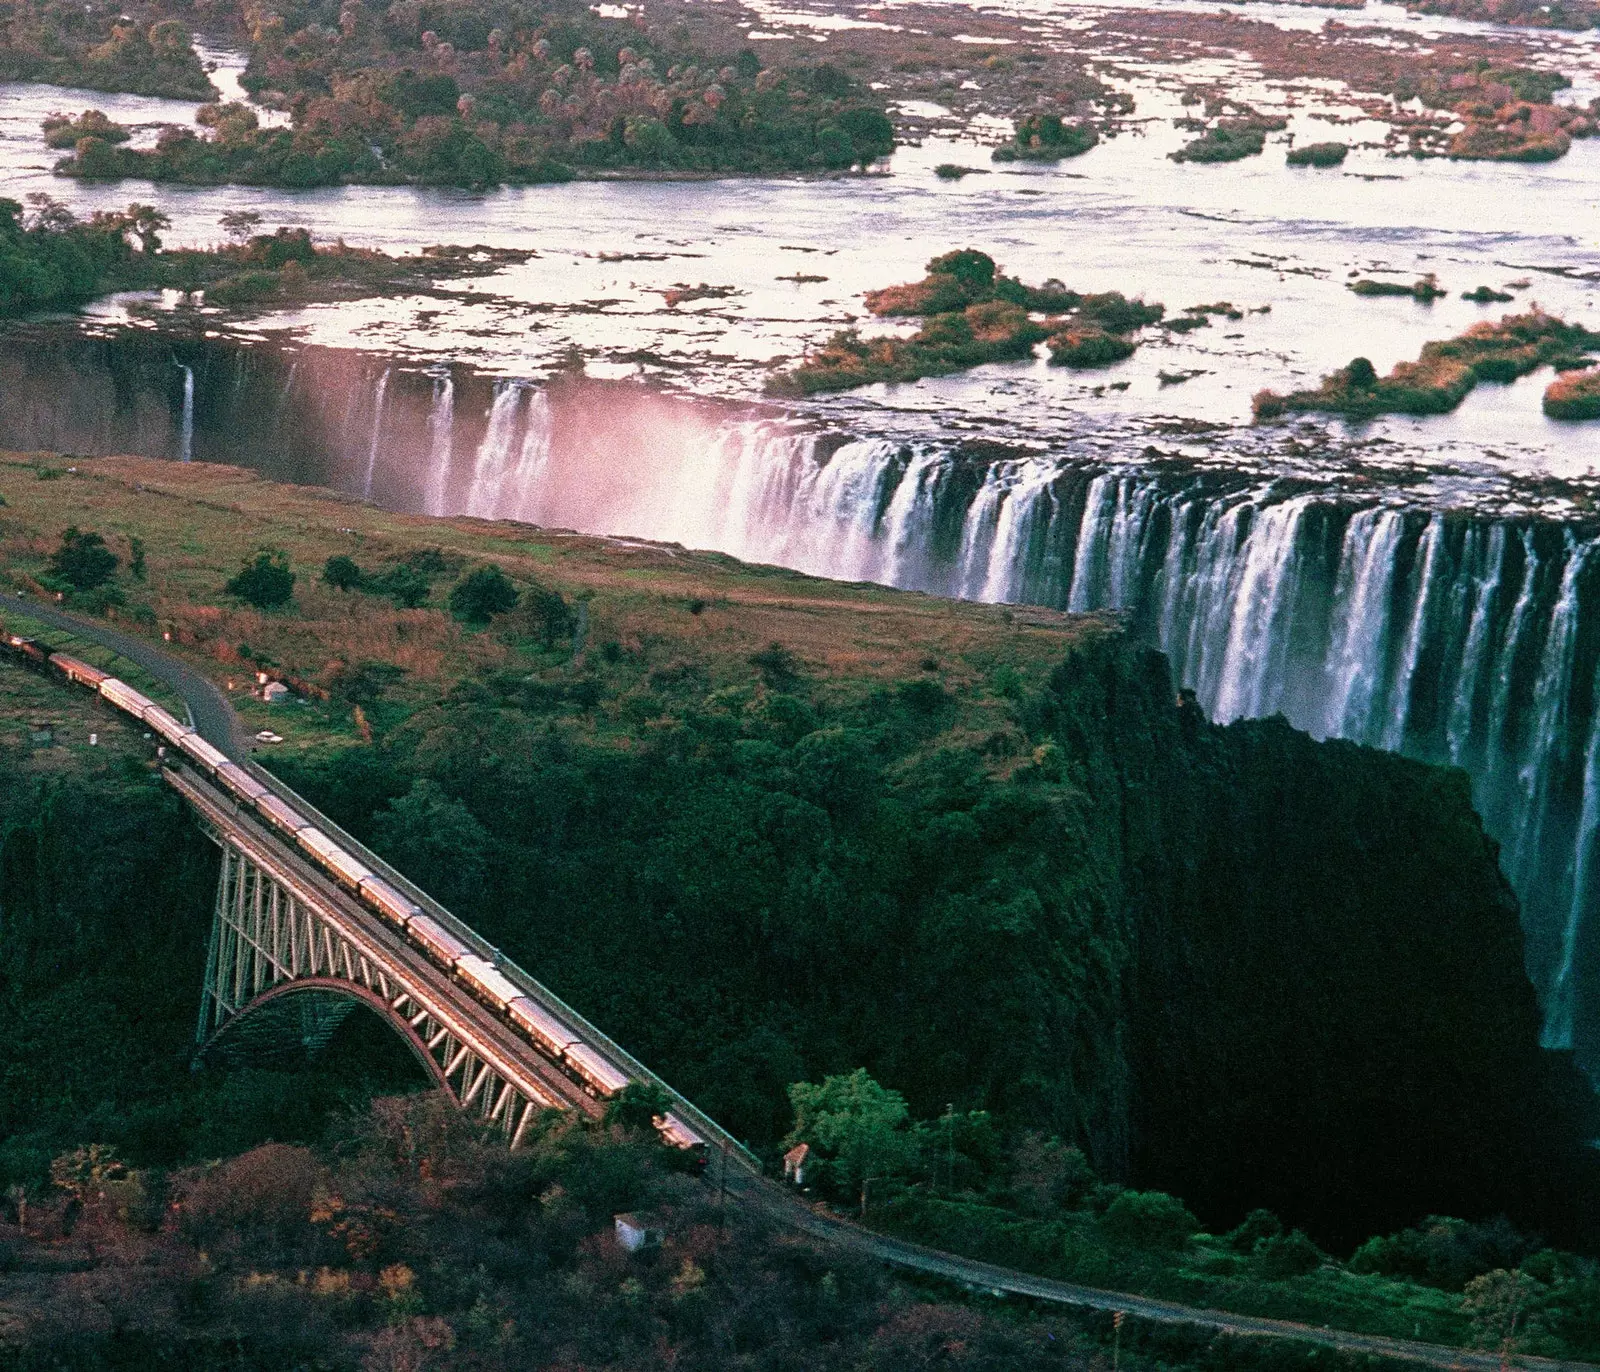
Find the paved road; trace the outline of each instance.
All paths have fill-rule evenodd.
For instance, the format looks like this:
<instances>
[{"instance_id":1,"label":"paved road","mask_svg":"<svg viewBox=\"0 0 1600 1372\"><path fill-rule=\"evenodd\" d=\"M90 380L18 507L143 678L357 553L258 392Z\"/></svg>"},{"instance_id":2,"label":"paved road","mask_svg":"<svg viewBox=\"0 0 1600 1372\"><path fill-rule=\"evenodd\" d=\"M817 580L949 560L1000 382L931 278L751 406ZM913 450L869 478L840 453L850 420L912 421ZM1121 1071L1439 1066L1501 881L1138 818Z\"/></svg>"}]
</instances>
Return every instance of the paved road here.
<instances>
[{"instance_id":1,"label":"paved road","mask_svg":"<svg viewBox=\"0 0 1600 1372\"><path fill-rule=\"evenodd\" d=\"M1402 1359L1437 1368L1497 1372L1503 1365L1498 1355L1233 1314L1134 1295L1075 1285L954 1255L882 1235L810 1209L782 1187L735 1163L726 1170L727 1192L746 1205L822 1241L851 1249L895 1267L927 1274L976 1289L1017 1295L1045 1302L1104 1311L1124 1311L1164 1323L1191 1324L1237 1334L1273 1338L1291 1338L1355 1353ZM226 695L216 685L180 659L150 643L24 597L0 596L0 611L15 598L19 611L119 652L174 689L187 702L195 728L213 744L236 758L248 755L249 742ZM1523 1357L1512 1360L1513 1365L1544 1372L1596 1372L1592 1364ZM711 1172L716 1181L720 1162L713 1162Z\"/></svg>"},{"instance_id":2,"label":"paved road","mask_svg":"<svg viewBox=\"0 0 1600 1372\"><path fill-rule=\"evenodd\" d=\"M126 657L171 688L187 703L193 727L208 741L236 760L248 756L251 743L225 693L214 683L179 658L143 640L98 623L81 618L24 595L0 594L0 618L6 606L14 604L17 612L98 643Z\"/></svg>"}]
</instances>

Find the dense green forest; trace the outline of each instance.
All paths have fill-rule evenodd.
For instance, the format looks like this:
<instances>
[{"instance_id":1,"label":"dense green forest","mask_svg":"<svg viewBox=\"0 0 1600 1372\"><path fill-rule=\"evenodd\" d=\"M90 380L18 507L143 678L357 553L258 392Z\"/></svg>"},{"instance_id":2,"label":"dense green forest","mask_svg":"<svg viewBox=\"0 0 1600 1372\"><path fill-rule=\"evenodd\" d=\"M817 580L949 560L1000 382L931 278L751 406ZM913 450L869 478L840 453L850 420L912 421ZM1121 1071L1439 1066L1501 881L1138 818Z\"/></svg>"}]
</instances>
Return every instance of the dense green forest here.
<instances>
[{"instance_id":1,"label":"dense green forest","mask_svg":"<svg viewBox=\"0 0 1600 1372\"><path fill-rule=\"evenodd\" d=\"M203 130L169 125L152 149L137 150L94 132L77 141L60 170L88 178L143 177L159 181L307 186L353 182L487 186L569 179L576 172L817 172L867 165L893 150L893 130L880 99L841 67L814 62L786 70L765 67L737 30L604 19L587 6L558 0L474 0L452 5L319 0L272 6L249 0L234 9L211 14L236 26L251 55L242 82L259 99L292 112L292 128L261 127L255 112L243 105L205 105L198 116Z\"/></svg>"},{"instance_id":2,"label":"dense green forest","mask_svg":"<svg viewBox=\"0 0 1600 1372\"><path fill-rule=\"evenodd\" d=\"M97 0L0 0L0 80L44 82L98 90L204 100L216 93L192 44L188 23L172 16L172 7L145 3L115 4Z\"/></svg>"},{"instance_id":3,"label":"dense green forest","mask_svg":"<svg viewBox=\"0 0 1600 1372\"><path fill-rule=\"evenodd\" d=\"M937 672L846 695L812 680L781 648L757 659L746 685L709 691L693 669L647 669L614 644L615 664L587 684L492 672L385 728L382 700L368 702L380 744L281 767L286 778L404 869L435 872L435 892L742 1136L771 1142L785 1131L788 1083L863 1066L929 1116L949 1102L1080 1143L1097 1171L1178 1191L1215 1224L1265 1203L1332 1243L1349 1243L1429 1211L1559 1222L1577 1125L1537 1044L1537 1007L1521 966L1517 911L1460 777L1344 744L1319 745L1275 722L1211 727L1190 699L1178 703L1163 660L1109 636L1072 651L1042 687L1013 691L1004 727L977 736L954 728L959 705ZM623 736L597 736L586 719L585 693L622 694Z\"/></svg>"}]
</instances>

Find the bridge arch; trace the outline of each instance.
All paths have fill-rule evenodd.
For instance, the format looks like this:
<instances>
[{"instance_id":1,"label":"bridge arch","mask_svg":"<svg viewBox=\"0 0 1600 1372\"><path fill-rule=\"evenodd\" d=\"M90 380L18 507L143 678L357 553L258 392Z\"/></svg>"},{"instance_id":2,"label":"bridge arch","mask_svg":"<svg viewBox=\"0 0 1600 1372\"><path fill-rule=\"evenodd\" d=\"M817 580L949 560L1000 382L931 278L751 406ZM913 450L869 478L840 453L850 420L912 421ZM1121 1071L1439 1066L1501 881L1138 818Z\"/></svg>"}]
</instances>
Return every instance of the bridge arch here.
<instances>
[{"instance_id":1,"label":"bridge arch","mask_svg":"<svg viewBox=\"0 0 1600 1372\"><path fill-rule=\"evenodd\" d=\"M575 1088L558 1089L550 1079L558 1070L538 1064L536 1051L486 1011L474 1010L444 973L375 922L372 916L333 884L305 876L268 847L240 831L206 823L222 854L197 1037L196 1062L257 1048L267 1053L321 1048L357 1004L371 1009L399 1034L432 1079L462 1109L494 1127L516 1148L533 1119L546 1108L576 1104L592 1113L599 1107Z\"/></svg>"},{"instance_id":2,"label":"bridge arch","mask_svg":"<svg viewBox=\"0 0 1600 1372\"><path fill-rule=\"evenodd\" d=\"M413 1025L386 1000L364 986L334 977L308 976L279 982L257 995L211 1032L195 1053L195 1064L220 1063L231 1065L247 1060L258 1065L318 1056L355 1011L364 1007L399 1041L434 1086L454 1096L451 1082L445 1077L442 1066Z\"/></svg>"}]
</instances>

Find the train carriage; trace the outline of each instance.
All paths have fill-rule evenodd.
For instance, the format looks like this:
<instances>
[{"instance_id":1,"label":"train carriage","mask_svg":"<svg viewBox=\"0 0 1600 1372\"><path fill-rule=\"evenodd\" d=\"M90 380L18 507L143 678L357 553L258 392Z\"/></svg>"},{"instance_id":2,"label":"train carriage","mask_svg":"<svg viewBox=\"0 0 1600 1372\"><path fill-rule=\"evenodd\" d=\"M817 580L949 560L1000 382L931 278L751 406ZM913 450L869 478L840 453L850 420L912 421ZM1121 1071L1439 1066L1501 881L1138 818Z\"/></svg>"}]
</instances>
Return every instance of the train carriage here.
<instances>
[{"instance_id":1,"label":"train carriage","mask_svg":"<svg viewBox=\"0 0 1600 1372\"><path fill-rule=\"evenodd\" d=\"M658 1131L667 1142L682 1149L703 1153L706 1148L706 1141L701 1135L674 1113L669 1112L655 1120Z\"/></svg>"},{"instance_id":2,"label":"train carriage","mask_svg":"<svg viewBox=\"0 0 1600 1372\"><path fill-rule=\"evenodd\" d=\"M272 827L292 837L310 825L310 821L274 794L270 792L259 797L255 802L255 808Z\"/></svg>"},{"instance_id":3,"label":"train carriage","mask_svg":"<svg viewBox=\"0 0 1600 1372\"><path fill-rule=\"evenodd\" d=\"M178 742L179 749L183 752L204 771L214 775L220 766L228 761L227 756L196 733L192 732L183 736Z\"/></svg>"},{"instance_id":4,"label":"train carriage","mask_svg":"<svg viewBox=\"0 0 1600 1372\"><path fill-rule=\"evenodd\" d=\"M7 632L3 640L6 647L35 667L42 667L47 665L50 655L47 649L35 640L22 635Z\"/></svg>"},{"instance_id":5,"label":"train carriage","mask_svg":"<svg viewBox=\"0 0 1600 1372\"><path fill-rule=\"evenodd\" d=\"M507 1012L512 1022L553 1057L560 1057L568 1045L578 1041L578 1036L558 1019L530 998L520 993L508 1003Z\"/></svg>"},{"instance_id":6,"label":"train carriage","mask_svg":"<svg viewBox=\"0 0 1600 1372\"><path fill-rule=\"evenodd\" d=\"M268 788L235 763L230 761L219 764L216 770L217 779L225 788L239 799L249 804L253 805L268 793Z\"/></svg>"},{"instance_id":7,"label":"train carriage","mask_svg":"<svg viewBox=\"0 0 1600 1372\"><path fill-rule=\"evenodd\" d=\"M475 954L470 953L457 960L456 972L470 987L500 1011L506 1011L511 1002L520 996L520 990L489 961Z\"/></svg>"},{"instance_id":8,"label":"train carriage","mask_svg":"<svg viewBox=\"0 0 1600 1372\"><path fill-rule=\"evenodd\" d=\"M154 704L150 699L118 679L108 676L102 676L97 688L102 697L118 708L132 715L142 722L145 711ZM52 659L52 663L59 663L63 655L57 654Z\"/></svg>"},{"instance_id":9,"label":"train carriage","mask_svg":"<svg viewBox=\"0 0 1600 1372\"><path fill-rule=\"evenodd\" d=\"M593 1093L605 1098L614 1095L629 1083L630 1078L595 1049L580 1040L566 1047L564 1058Z\"/></svg>"},{"instance_id":10,"label":"train carriage","mask_svg":"<svg viewBox=\"0 0 1600 1372\"><path fill-rule=\"evenodd\" d=\"M366 903L376 909L383 916L403 929L414 918L422 913L419 907L382 879L375 876L370 876L360 883L358 893Z\"/></svg>"},{"instance_id":11,"label":"train carriage","mask_svg":"<svg viewBox=\"0 0 1600 1372\"><path fill-rule=\"evenodd\" d=\"M98 689L109 679L110 674L76 658L60 653L54 653L50 659L51 664L71 681Z\"/></svg>"},{"instance_id":12,"label":"train carriage","mask_svg":"<svg viewBox=\"0 0 1600 1372\"><path fill-rule=\"evenodd\" d=\"M185 736L194 731L160 706L152 704L143 711L143 720L154 732L168 743L177 746Z\"/></svg>"},{"instance_id":13,"label":"train carriage","mask_svg":"<svg viewBox=\"0 0 1600 1372\"><path fill-rule=\"evenodd\" d=\"M341 884L353 890L358 890L361 882L373 876L371 871L327 836L309 824L295 835L296 842L303 850L318 860Z\"/></svg>"},{"instance_id":14,"label":"train carriage","mask_svg":"<svg viewBox=\"0 0 1600 1372\"><path fill-rule=\"evenodd\" d=\"M407 931L442 966L453 969L460 958L471 953L471 949L429 916L420 913L407 924Z\"/></svg>"}]
</instances>

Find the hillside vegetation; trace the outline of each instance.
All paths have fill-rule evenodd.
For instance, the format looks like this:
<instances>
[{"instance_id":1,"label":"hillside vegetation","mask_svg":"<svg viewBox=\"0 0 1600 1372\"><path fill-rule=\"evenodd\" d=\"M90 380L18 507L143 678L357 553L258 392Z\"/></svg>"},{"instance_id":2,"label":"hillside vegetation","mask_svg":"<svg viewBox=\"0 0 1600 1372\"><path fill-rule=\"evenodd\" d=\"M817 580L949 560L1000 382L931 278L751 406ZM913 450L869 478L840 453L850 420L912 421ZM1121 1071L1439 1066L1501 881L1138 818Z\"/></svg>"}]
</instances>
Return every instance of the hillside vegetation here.
<instances>
[{"instance_id":1,"label":"hillside vegetation","mask_svg":"<svg viewBox=\"0 0 1600 1372\"><path fill-rule=\"evenodd\" d=\"M1328 1243L1352 1243L1430 1213L1509 1214L1558 1233L1576 1212L1553 1198L1570 1174L1573 1119L1536 1044L1538 1012L1522 970L1516 911L1459 777L1343 744L1318 745L1273 722L1215 729L1173 687L1163 662L1092 619L947 602L734 564L721 557L467 521L409 519L218 467L17 457L0 464L0 553L8 580L40 592L63 586L49 562L68 524L101 532L120 568L70 600L157 633L231 685L248 722L288 738L263 760L388 856L738 1133L770 1147L790 1125L789 1084L863 1066L928 1118L948 1102L1077 1144L1101 1176L1174 1189L1215 1225L1264 1203ZM293 576L286 605L267 611L223 590L258 545ZM288 679L305 702L269 707L246 693L257 671Z\"/></svg>"}]
</instances>

